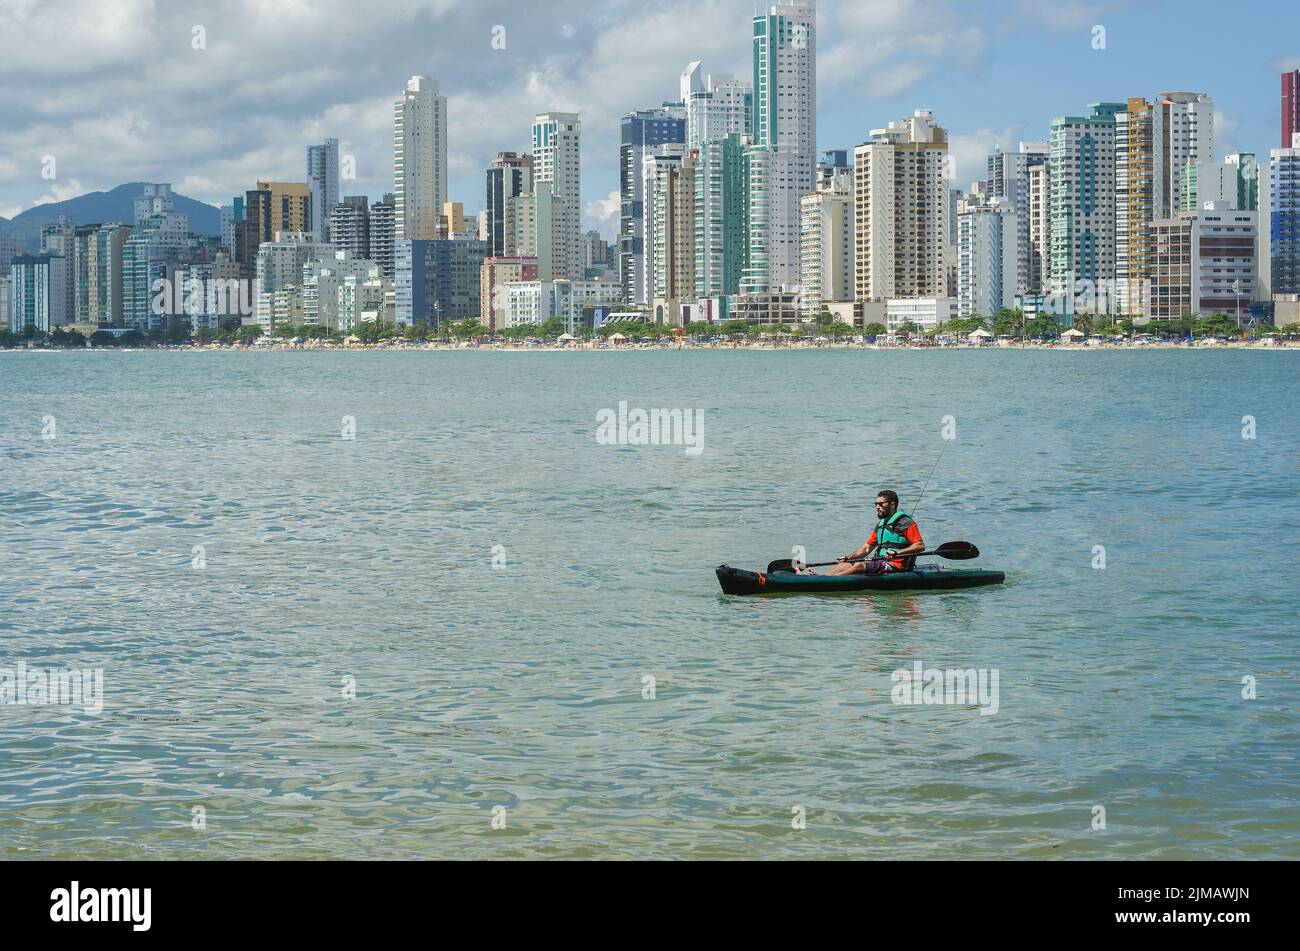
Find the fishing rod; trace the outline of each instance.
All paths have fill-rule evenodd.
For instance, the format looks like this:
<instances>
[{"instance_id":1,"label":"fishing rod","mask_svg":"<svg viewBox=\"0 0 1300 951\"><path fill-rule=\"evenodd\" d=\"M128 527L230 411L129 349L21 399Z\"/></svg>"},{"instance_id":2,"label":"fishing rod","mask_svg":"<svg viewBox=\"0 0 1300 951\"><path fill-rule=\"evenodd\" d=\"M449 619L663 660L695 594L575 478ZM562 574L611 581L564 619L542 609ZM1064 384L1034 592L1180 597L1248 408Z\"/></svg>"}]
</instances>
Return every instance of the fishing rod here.
<instances>
[{"instance_id":1,"label":"fishing rod","mask_svg":"<svg viewBox=\"0 0 1300 951\"><path fill-rule=\"evenodd\" d=\"M946 439L945 443L933 467L919 496L916 505L912 508L911 516L915 519L920 510L921 503L927 490L931 480L941 461L949 443Z\"/></svg>"}]
</instances>

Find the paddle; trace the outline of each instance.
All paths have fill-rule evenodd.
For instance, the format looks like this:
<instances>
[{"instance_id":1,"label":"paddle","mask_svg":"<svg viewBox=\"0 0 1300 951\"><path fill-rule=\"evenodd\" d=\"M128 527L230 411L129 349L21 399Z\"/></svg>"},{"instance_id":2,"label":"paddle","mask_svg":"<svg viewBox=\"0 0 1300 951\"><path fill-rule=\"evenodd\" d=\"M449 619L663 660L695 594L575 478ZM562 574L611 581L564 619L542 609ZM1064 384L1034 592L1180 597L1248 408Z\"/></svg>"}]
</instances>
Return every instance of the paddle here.
<instances>
[{"instance_id":1,"label":"paddle","mask_svg":"<svg viewBox=\"0 0 1300 951\"><path fill-rule=\"evenodd\" d=\"M968 560L978 558L980 553L977 547L966 541L955 541L942 544L932 551L925 551L906 557L911 558L926 556L933 556L953 560ZM793 570L793 561L789 559L770 562L767 568L769 574L782 571L789 572ZM819 567L840 564L839 561L810 564L803 567ZM863 557L845 563L853 563L864 562L871 559Z\"/></svg>"}]
</instances>

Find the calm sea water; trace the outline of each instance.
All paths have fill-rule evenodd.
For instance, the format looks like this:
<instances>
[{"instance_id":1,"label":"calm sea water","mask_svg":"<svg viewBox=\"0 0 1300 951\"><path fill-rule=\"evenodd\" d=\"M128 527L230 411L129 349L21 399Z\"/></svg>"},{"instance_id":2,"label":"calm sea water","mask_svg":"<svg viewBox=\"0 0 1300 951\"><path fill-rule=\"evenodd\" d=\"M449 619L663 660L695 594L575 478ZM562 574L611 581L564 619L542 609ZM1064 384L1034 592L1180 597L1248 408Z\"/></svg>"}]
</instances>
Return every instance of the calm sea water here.
<instances>
[{"instance_id":1,"label":"calm sea water","mask_svg":"<svg viewBox=\"0 0 1300 951\"><path fill-rule=\"evenodd\" d=\"M1297 539L1300 535L1300 352L821 352L0 353L0 666L103 668L104 711L50 705L0 706L0 856L46 858L512 857L1187 858L1300 857ZM830 559L863 541L876 488L895 486L909 508L944 446L948 446L917 516L927 541L973 540L1009 583L970 591L757 600L721 596L711 569L720 562L755 568L804 544L811 560ZM596 444L596 413L619 404L704 410L704 450ZM914 665L998 670L999 707L893 704L891 672Z\"/></svg>"}]
</instances>

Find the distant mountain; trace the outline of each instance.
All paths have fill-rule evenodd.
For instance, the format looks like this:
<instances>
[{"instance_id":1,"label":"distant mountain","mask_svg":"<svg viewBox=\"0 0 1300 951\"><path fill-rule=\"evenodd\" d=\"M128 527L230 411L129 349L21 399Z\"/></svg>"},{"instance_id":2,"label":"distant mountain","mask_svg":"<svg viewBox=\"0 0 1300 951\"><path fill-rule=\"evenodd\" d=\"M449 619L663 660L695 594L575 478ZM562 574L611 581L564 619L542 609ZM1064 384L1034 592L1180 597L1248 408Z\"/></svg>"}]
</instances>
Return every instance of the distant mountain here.
<instances>
[{"instance_id":1,"label":"distant mountain","mask_svg":"<svg viewBox=\"0 0 1300 951\"><path fill-rule=\"evenodd\" d=\"M0 234L12 236L21 243L26 243L29 250L35 250L40 245L40 236L43 226L61 216L67 216L78 224L119 221L129 224L134 224L134 199L142 194L144 182L134 182L117 186L109 192L96 191L63 201L39 205L21 213L9 220L0 217ZM217 207L174 193L175 211L189 215L190 232L203 235L218 235L220 230L220 215Z\"/></svg>"}]
</instances>

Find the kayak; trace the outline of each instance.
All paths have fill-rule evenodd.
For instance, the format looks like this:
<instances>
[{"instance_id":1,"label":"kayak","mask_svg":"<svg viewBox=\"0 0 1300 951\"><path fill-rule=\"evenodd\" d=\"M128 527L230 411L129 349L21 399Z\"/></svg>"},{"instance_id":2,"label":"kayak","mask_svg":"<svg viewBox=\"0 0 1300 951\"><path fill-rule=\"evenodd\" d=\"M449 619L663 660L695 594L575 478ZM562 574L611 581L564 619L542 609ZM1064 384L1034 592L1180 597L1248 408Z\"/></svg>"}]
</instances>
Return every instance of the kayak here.
<instances>
[{"instance_id":1,"label":"kayak","mask_svg":"<svg viewBox=\"0 0 1300 951\"><path fill-rule=\"evenodd\" d=\"M1005 572L980 569L952 569L936 566L926 566L907 571L893 571L881 574L836 576L816 575L797 575L789 572L761 573L721 565L715 571L724 594L738 595L788 594L915 590L949 590L1004 583Z\"/></svg>"}]
</instances>

